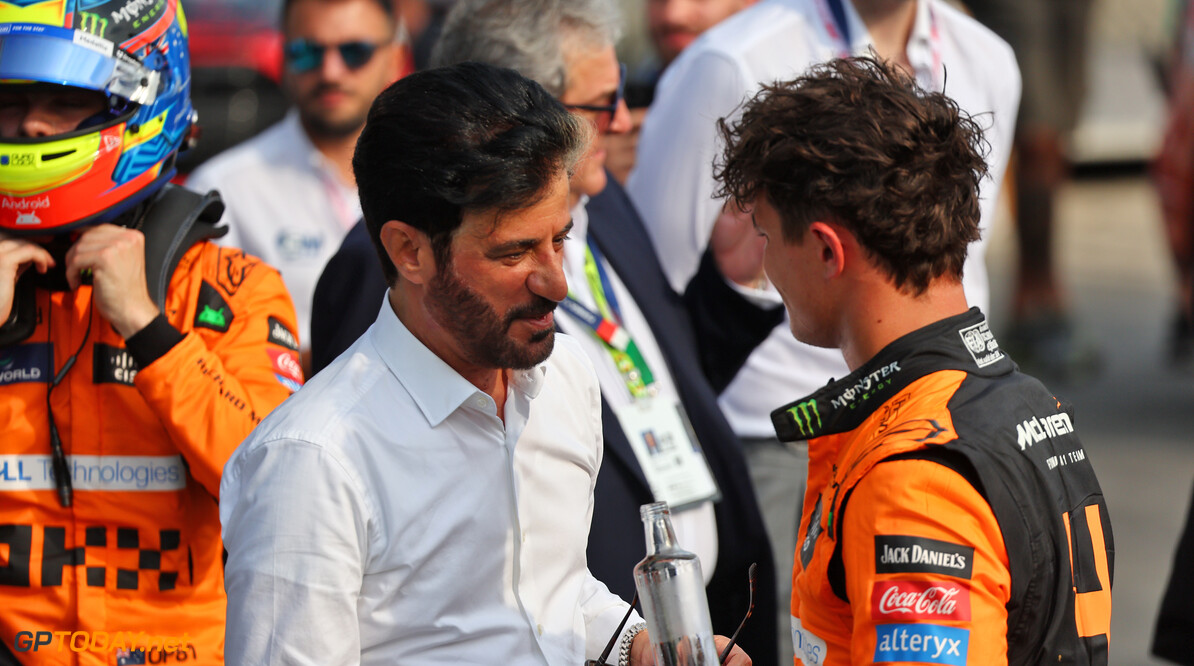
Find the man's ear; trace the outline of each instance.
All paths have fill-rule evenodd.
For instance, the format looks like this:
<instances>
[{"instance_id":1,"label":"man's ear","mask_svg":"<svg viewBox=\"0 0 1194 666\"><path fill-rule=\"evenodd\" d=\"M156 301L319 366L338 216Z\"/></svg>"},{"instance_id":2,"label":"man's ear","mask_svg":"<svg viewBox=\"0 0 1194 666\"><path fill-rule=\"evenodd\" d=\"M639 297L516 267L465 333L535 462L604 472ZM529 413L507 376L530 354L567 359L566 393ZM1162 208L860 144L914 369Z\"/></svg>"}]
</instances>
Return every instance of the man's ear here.
<instances>
[{"instance_id":1,"label":"man's ear","mask_svg":"<svg viewBox=\"0 0 1194 666\"><path fill-rule=\"evenodd\" d=\"M822 222L813 222L809 228L811 242L816 242L823 271L823 275L827 279L837 278L844 272L846 265L846 257L845 250L846 240L843 236L847 232L841 227Z\"/></svg>"},{"instance_id":2,"label":"man's ear","mask_svg":"<svg viewBox=\"0 0 1194 666\"><path fill-rule=\"evenodd\" d=\"M402 278L414 284L427 284L436 273L436 266L429 236L420 230L404 222L392 220L383 224L379 234L381 243L387 254Z\"/></svg>"}]
</instances>

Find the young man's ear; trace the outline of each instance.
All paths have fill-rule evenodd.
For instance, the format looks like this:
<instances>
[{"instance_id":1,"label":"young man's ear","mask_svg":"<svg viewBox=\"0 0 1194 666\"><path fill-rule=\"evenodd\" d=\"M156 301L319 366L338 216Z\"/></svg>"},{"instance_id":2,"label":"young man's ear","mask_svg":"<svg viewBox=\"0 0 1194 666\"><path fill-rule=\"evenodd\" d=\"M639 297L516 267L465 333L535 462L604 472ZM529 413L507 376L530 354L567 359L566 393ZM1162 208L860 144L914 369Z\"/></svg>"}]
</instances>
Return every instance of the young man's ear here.
<instances>
[{"instance_id":1,"label":"young man's ear","mask_svg":"<svg viewBox=\"0 0 1194 666\"><path fill-rule=\"evenodd\" d=\"M383 224L379 234L381 243L400 276L407 281L416 284L427 284L436 273L436 265L429 236L415 227L400 221L392 220Z\"/></svg>"},{"instance_id":2,"label":"young man's ear","mask_svg":"<svg viewBox=\"0 0 1194 666\"><path fill-rule=\"evenodd\" d=\"M840 227L823 222L814 222L809 226L810 240L816 243L819 251L819 257L823 270L823 274L826 279L838 277L844 272L846 264L845 248L846 240L843 236L846 232Z\"/></svg>"}]
</instances>

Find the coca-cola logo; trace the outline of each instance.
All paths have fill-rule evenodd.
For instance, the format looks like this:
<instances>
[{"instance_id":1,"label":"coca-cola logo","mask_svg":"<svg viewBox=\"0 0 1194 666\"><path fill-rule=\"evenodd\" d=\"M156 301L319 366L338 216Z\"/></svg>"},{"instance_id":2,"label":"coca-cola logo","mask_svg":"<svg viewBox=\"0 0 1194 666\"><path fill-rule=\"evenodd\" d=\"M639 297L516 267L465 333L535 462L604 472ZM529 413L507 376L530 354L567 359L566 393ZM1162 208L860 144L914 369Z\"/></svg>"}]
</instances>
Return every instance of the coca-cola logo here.
<instances>
[{"instance_id":1,"label":"coca-cola logo","mask_svg":"<svg viewBox=\"0 0 1194 666\"><path fill-rule=\"evenodd\" d=\"M271 357L276 372L288 378L301 384L303 377L301 367L297 358L293 352L274 349L267 349L267 353Z\"/></svg>"},{"instance_id":2,"label":"coca-cola logo","mask_svg":"<svg viewBox=\"0 0 1194 666\"><path fill-rule=\"evenodd\" d=\"M969 589L957 583L949 581L912 581L898 580L875 582L872 595L872 615L875 620L941 620L968 621L970 617Z\"/></svg>"}]
</instances>

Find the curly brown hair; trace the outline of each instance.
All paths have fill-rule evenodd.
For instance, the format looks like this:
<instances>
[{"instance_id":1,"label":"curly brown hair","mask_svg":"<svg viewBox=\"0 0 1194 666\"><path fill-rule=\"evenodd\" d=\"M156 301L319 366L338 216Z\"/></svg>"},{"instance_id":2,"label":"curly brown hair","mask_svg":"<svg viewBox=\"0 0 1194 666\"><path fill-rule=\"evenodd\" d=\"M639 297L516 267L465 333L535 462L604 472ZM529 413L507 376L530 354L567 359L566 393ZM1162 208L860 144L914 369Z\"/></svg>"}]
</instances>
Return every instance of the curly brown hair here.
<instances>
[{"instance_id":1,"label":"curly brown hair","mask_svg":"<svg viewBox=\"0 0 1194 666\"><path fill-rule=\"evenodd\" d=\"M829 219L846 227L899 288L920 296L934 279L948 275L961 279L968 244L979 238L979 182L987 175L986 144L980 126L944 94L927 92L893 65L869 56L833 60L816 66L794 80L764 86L745 106L740 120L732 124L722 118L717 123L726 146L714 174L721 184L718 196L731 197L742 208L762 196L781 214L783 242L799 242L812 221Z\"/></svg>"}]
</instances>

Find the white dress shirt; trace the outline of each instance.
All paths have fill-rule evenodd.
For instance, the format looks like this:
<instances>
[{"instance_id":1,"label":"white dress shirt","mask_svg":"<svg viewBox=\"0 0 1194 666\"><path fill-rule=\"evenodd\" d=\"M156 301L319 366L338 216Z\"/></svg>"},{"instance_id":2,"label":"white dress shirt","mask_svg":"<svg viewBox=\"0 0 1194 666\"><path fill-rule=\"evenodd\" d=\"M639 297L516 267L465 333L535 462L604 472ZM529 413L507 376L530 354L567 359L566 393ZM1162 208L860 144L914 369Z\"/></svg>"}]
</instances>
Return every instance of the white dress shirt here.
<instances>
[{"instance_id":1,"label":"white dress shirt","mask_svg":"<svg viewBox=\"0 0 1194 666\"><path fill-rule=\"evenodd\" d=\"M221 220L230 231L215 242L232 247L239 247L278 269L294 303L302 349L310 348L310 327L314 289L326 263L338 249L344 237L362 215L356 188L343 183L330 163L313 145L303 130L296 111L292 110L282 120L255 137L212 158L197 168L186 181L188 187L200 192L218 189L227 207Z\"/></svg>"},{"instance_id":2,"label":"white dress shirt","mask_svg":"<svg viewBox=\"0 0 1194 666\"><path fill-rule=\"evenodd\" d=\"M723 148L714 123L723 116L736 121L742 104L765 83L795 78L810 66L843 55L846 46L836 37L819 0L765 0L715 25L681 53L664 73L641 134L636 165L627 188L653 238L666 273L674 288L682 291L696 271L723 203L712 196L718 187L711 167ZM917 0L917 14L906 52L921 87L944 91L983 126L991 149L987 157L990 175L981 185L983 238L971 245L964 269L964 287L969 303L987 309L989 293L984 257L990 221L1010 153L1020 93L1020 76L1012 49L992 32L941 0ZM814 348L795 341L785 321L752 354L719 400L735 432L744 437L773 437L769 412L785 400L811 393L831 378L849 373L839 351ZM842 0L851 36L850 53L865 54L873 47L872 38L849 0ZM772 288L760 294L778 305L779 296Z\"/></svg>"},{"instance_id":3,"label":"white dress shirt","mask_svg":"<svg viewBox=\"0 0 1194 666\"><path fill-rule=\"evenodd\" d=\"M469 664L484 665L543 664L575 666L600 653L628 606L588 572L585 555L596 478L602 457L599 389L590 364L571 337L557 333L553 356L533 369L511 372L503 425L492 398L469 383L417 340L398 319L386 300L374 325L343 355L272 413L228 460L222 480L220 514L229 557L226 568L228 603L226 655L229 664Z\"/></svg>"},{"instance_id":4,"label":"white dress shirt","mask_svg":"<svg viewBox=\"0 0 1194 666\"><path fill-rule=\"evenodd\" d=\"M638 305L613 267L602 256L602 267L607 275L621 314L623 326L635 342L654 377L658 397L679 401L679 396L658 341ZM611 408L616 409L629 405L633 400L624 378L604 344L587 326L573 317L563 308L556 309L558 327L575 338L595 367L602 392ZM681 511L672 511L671 517L679 545L701 558L703 576L707 585L713 574L717 564L718 548L716 520L712 501L705 501ZM571 211L573 226L564 245L564 267L570 294L591 311L596 311L596 303L584 270L588 235L587 197L583 197Z\"/></svg>"}]
</instances>

